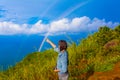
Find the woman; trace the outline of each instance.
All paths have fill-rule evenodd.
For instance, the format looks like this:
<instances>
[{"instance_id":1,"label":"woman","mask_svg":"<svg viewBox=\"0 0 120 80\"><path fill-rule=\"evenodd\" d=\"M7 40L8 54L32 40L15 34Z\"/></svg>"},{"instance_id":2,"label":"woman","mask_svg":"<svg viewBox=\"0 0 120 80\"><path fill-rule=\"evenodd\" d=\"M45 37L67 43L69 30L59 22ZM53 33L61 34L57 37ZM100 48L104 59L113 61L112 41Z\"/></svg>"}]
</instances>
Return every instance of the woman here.
<instances>
[{"instance_id":1,"label":"woman","mask_svg":"<svg viewBox=\"0 0 120 80\"><path fill-rule=\"evenodd\" d=\"M59 44L58 49L56 46L53 42L48 39L46 39L46 43L47 42L53 47L56 52L58 52L57 66L55 70L53 71L58 72L59 80L68 80L68 54L66 50L67 50L67 42L64 40L60 40L58 46Z\"/></svg>"}]
</instances>

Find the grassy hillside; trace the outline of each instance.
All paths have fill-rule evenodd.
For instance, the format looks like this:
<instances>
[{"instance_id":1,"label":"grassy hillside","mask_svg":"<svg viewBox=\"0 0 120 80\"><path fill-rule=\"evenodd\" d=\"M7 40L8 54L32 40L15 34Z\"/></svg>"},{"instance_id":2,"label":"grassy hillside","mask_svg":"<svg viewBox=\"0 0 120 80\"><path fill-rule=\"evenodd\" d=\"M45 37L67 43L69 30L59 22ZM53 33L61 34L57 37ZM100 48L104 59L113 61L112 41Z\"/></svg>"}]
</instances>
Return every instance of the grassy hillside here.
<instances>
[{"instance_id":1,"label":"grassy hillside","mask_svg":"<svg viewBox=\"0 0 120 80\"><path fill-rule=\"evenodd\" d=\"M86 80L95 72L102 72L106 71L111 70L116 62L120 61L120 25L112 29L111 29L105 26L100 28L98 32L94 33L93 35L89 35L86 39L84 39L77 45L74 43L69 43L68 51L69 55L69 66L70 80ZM35 52L28 55L20 62L15 65L15 66L10 68L6 71L2 72L0 72L0 80L57 80L57 73L53 72L53 69L55 66L56 65L57 53L52 50L54 49L50 49L43 52ZM85 74L84 77L83 79L83 74Z\"/></svg>"}]
</instances>

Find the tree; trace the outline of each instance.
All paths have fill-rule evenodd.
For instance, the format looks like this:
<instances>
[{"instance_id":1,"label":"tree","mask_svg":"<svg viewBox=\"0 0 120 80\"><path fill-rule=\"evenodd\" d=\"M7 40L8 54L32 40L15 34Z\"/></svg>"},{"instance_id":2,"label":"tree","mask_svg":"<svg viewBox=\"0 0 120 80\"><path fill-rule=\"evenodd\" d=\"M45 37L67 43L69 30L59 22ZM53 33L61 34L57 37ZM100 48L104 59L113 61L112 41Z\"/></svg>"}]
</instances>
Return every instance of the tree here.
<instances>
[{"instance_id":1,"label":"tree","mask_svg":"<svg viewBox=\"0 0 120 80\"><path fill-rule=\"evenodd\" d=\"M117 37L115 38L119 38L120 40L120 25L118 25L118 26L114 28L114 35Z\"/></svg>"},{"instance_id":2,"label":"tree","mask_svg":"<svg viewBox=\"0 0 120 80\"><path fill-rule=\"evenodd\" d=\"M110 36L112 35L112 31L109 27L105 26L104 27L100 27L97 33L96 32L94 36L95 38L93 39L97 39L95 41L100 45L102 46L114 37Z\"/></svg>"}]
</instances>

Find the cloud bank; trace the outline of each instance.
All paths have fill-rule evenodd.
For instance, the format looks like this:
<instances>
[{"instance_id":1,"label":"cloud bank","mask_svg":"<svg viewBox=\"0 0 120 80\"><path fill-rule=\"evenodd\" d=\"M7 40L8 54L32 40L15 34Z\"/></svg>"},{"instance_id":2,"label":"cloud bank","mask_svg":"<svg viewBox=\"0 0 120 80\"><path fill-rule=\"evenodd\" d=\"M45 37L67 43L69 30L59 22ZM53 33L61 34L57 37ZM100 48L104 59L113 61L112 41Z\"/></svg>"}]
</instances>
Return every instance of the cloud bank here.
<instances>
[{"instance_id":1,"label":"cloud bank","mask_svg":"<svg viewBox=\"0 0 120 80\"><path fill-rule=\"evenodd\" d=\"M33 34L38 34L42 35L48 33L48 32L54 35L55 34L73 33L77 33L85 31L97 31L99 27L104 26L110 26L108 27L113 28L119 24L120 24L119 22L111 22L113 21L106 22L105 19L101 19L103 20L97 18L91 19L89 17L85 16L81 17L78 17L71 19L64 18L59 20L54 21L48 24L44 24L43 25L42 20L40 20L36 23L32 25L26 24L18 24L11 22L0 22L0 35L9 35L24 34L30 35Z\"/></svg>"}]
</instances>

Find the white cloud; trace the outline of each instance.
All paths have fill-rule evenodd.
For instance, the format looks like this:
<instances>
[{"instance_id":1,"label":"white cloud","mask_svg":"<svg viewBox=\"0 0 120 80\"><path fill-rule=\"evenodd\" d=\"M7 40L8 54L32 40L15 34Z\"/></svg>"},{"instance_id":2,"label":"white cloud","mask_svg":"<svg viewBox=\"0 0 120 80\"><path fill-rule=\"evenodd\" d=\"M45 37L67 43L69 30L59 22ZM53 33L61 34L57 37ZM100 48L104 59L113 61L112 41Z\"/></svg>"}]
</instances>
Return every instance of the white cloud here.
<instances>
[{"instance_id":1,"label":"white cloud","mask_svg":"<svg viewBox=\"0 0 120 80\"><path fill-rule=\"evenodd\" d=\"M25 24L21 25L10 22L0 22L0 34L5 35L16 34L21 33L25 33L25 31L27 27L27 25Z\"/></svg>"},{"instance_id":2,"label":"white cloud","mask_svg":"<svg viewBox=\"0 0 120 80\"><path fill-rule=\"evenodd\" d=\"M32 25L32 27L28 29L28 33L31 34L33 34L42 33L40 34L45 33L47 32L49 28L49 24L42 24L42 20L41 20L36 23L37 24Z\"/></svg>"},{"instance_id":3,"label":"white cloud","mask_svg":"<svg viewBox=\"0 0 120 80\"><path fill-rule=\"evenodd\" d=\"M44 34L48 32L52 33L50 34L55 34L70 33L78 33L82 31L82 32L85 31L97 31L100 26L105 26L105 25L110 27L111 28L112 28L118 25L120 23L116 22L111 22L113 21L106 22L105 19L99 20L101 19L96 18L92 19L88 18L90 17L85 16L81 17L73 18L72 20L65 18L58 20L52 22L48 24L43 24L42 21L43 20L39 20L36 24L32 25L26 24L22 24L22 25L11 22L0 22L0 35L7 35L22 34Z\"/></svg>"}]
</instances>

